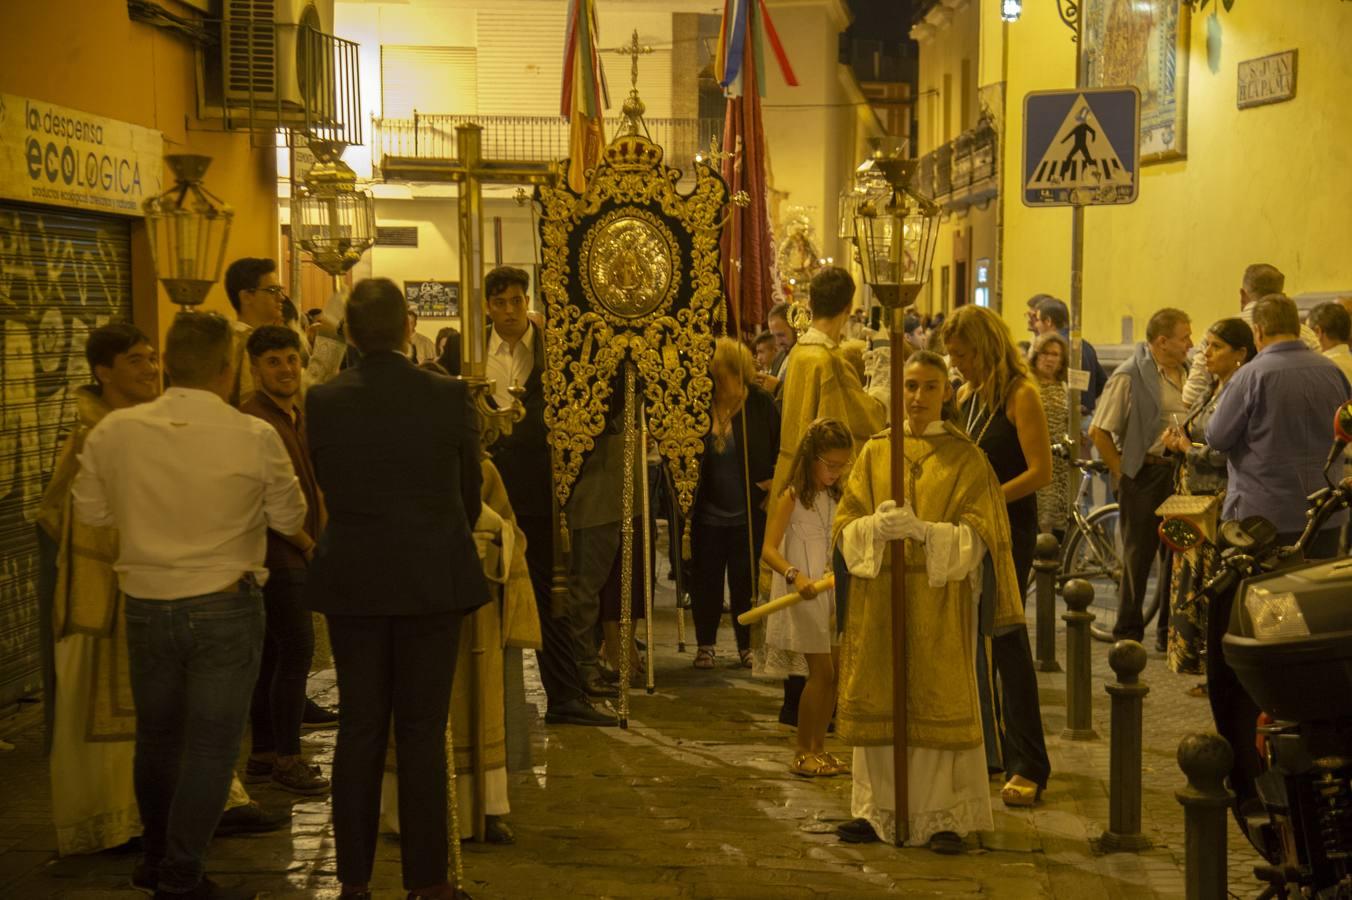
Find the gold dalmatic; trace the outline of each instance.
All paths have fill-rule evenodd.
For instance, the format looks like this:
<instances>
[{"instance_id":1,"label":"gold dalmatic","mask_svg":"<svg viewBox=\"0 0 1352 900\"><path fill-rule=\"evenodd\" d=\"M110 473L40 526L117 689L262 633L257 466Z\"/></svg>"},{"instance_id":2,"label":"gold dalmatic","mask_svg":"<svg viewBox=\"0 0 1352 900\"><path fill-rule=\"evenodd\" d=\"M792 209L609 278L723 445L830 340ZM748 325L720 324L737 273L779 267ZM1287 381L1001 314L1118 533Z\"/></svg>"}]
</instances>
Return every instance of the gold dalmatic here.
<instances>
[{"instance_id":1,"label":"gold dalmatic","mask_svg":"<svg viewBox=\"0 0 1352 900\"><path fill-rule=\"evenodd\" d=\"M540 187L542 262L540 288L546 307L545 421L548 428L558 506L565 508L585 459L606 426L614 391L631 363L638 371L647 426L671 472L680 509L688 515L694 499L712 395L709 371L716 334L723 332L724 301L718 242L727 203L727 185L711 166L697 159L694 186L688 194L676 190L681 171L664 165L662 148L639 133L636 116L631 127L608 145L583 194L576 193L565 183Z\"/></svg>"}]
</instances>

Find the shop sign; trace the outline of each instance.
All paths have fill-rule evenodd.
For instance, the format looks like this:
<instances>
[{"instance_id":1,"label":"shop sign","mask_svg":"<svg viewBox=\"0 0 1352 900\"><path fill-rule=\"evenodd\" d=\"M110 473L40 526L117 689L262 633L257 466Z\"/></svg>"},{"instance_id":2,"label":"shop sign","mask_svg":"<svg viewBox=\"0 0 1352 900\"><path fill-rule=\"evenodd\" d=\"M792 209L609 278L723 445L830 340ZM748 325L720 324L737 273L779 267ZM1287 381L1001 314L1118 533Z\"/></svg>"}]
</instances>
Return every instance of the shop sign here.
<instances>
[{"instance_id":1,"label":"shop sign","mask_svg":"<svg viewBox=\"0 0 1352 900\"><path fill-rule=\"evenodd\" d=\"M1238 64L1237 107L1241 109L1286 101L1294 98L1296 90L1297 60L1297 50L1294 49L1255 59L1242 61Z\"/></svg>"},{"instance_id":2,"label":"shop sign","mask_svg":"<svg viewBox=\"0 0 1352 900\"><path fill-rule=\"evenodd\" d=\"M142 202L162 192L163 136L158 131L27 98L0 93L0 198L119 214L142 215Z\"/></svg>"}]
</instances>

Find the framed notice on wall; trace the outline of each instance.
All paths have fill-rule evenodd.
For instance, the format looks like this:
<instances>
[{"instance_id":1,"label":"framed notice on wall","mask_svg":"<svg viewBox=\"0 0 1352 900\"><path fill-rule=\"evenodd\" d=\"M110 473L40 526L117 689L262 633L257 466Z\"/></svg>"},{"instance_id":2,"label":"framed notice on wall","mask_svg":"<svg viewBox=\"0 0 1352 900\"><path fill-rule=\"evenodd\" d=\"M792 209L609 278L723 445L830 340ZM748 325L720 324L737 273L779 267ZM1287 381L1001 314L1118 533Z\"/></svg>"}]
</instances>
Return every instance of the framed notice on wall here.
<instances>
[{"instance_id":1,"label":"framed notice on wall","mask_svg":"<svg viewBox=\"0 0 1352 900\"><path fill-rule=\"evenodd\" d=\"M460 314L460 285L458 281L448 281L429 280L425 281L404 281L405 296L409 303L415 304L420 318L458 318Z\"/></svg>"}]
</instances>

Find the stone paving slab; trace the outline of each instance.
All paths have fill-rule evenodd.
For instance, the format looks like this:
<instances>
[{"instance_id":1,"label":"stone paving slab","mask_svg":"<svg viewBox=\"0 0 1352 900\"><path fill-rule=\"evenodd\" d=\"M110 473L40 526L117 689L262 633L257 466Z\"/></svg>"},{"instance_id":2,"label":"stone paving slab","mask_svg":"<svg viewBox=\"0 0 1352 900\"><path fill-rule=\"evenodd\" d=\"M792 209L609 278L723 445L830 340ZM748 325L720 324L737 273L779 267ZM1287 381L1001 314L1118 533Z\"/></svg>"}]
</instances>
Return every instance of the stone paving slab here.
<instances>
[{"instance_id":1,"label":"stone paving slab","mask_svg":"<svg viewBox=\"0 0 1352 900\"><path fill-rule=\"evenodd\" d=\"M1138 854L1100 854L1095 844L1108 819L1108 721L1106 645L1095 645L1094 720L1102 741L1064 741L1064 674L1039 675L1053 779L1039 808L1007 811L998 801L999 782L992 782L996 831L971 842L968 854L955 858L879 845L843 845L828 832L849 815L849 777L808 780L787 773L792 733L775 721L780 688L740 668L692 669L690 654L675 653L674 607L664 581L657 618L656 694L632 693L630 730L542 726L543 699L531 654L526 655L531 766L509 775L515 847L464 846L465 885L476 898L572 897L681 898L852 898L878 896L1111 899L1182 897L1183 818L1172 793L1184 783L1173 757L1182 735L1209 727L1207 701L1186 695L1198 678L1170 674L1154 652L1146 670L1143 821L1154 848ZM17 747L0 755L0 897L96 900L140 897L127 883L134 857L114 854L54 860L48 801L48 773L33 726L7 736ZM248 884L264 897L335 898L333 843L327 802L260 788L254 795L268 807L292 807L291 829L274 834L216 841L208 869L222 881ZM381 840L373 888L379 900L401 897L398 841ZM1256 858L1232 826L1230 846L1231 891L1241 898L1259 893L1250 873ZM331 761L334 733L308 732L304 749L326 769ZM330 672L311 686L333 696ZM724 654L734 656L726 628ZM849 752L831 739L831 750Z\"/></svg>"}]
</instances>

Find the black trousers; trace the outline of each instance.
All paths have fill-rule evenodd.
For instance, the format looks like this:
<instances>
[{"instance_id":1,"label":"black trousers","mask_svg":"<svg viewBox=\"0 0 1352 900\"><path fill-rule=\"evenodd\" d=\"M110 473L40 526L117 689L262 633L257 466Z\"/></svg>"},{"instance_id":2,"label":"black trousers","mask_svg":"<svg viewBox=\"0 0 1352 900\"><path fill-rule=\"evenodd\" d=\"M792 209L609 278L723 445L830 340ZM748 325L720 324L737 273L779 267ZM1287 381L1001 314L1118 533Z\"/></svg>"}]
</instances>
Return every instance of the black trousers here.
<instances>
[{"instance_id":1,"label":"black trousers","mask_svg":"<svg viewBox=\"0 0 1352 900\"><path fill-rule=\"evenodd\" d=\"M339 880L345 884L369 884L377 844L381 788L392 718L395 735L403 881L408 890L447 882L448 858L446 742L445 735L462 615L458 612L415 616L327 616L341 702L332 783L333 818Z\"/></svg>"},{"instance_id":2,"label":"black trousers","mask_svg":"<svg viewBox=\"0 0 1352 900\"><path fill-rule=\"evenodd\" d=\"M984 718L1000 729L1002 756L998 763L1007 776L1019 775L1044 788L1051 772L1044 736L1036 672L1026 625L1020 625L993 635L991 642L991 653L997 693ZM1016 578L1020 591L1024 590L1031 567L1037 532L1036 521L1034 517L1011 528L1011 546ZM985 672L984 643L979 641L980 671Z\"/></svg>"},{"instance_id":3,"label":"black trousers","mask_svg":"<svg viewBox=\"0 0 1352 900\"><path fill-rule=\"evenodd\" d=\"M300 754L300 733L306 698L306 686L314 649L313 615L303 602L306 571L302 569L275 569L270 571L263 593L266 616L266 632L259 673L251 704L251 750L256 754L274 751L280 755L293 756Z\"/></svg>"},{"instance_id":4,"label":"black trousers","mask_svg":"<svg viewBox=\"0 0 1352 900\"><path fill-rule=\"evenodd\" d=\"M717 643L717 634L723 611L724 589L726 583L738 650L750 649L750 627L736 623L736 616L750 610L753 586L751 548L746 524L729 527L702 523L697 520L692 523L692 551L690 592L692 611L698 645L711 647Z\"/></svg>"},{"instance_id":5,"label":"black trousers","mask_svg":"<svg viewBox=\"0 0 1352 900\"><path fill-rule=\"evenodd\" d=\"M1167 465L1145 464L1134 477L1123 474L1118 486L1119 524L1123 546L1123 568L1119 591L1119 609L1113 631L1114 639L1143 641L1145 626L1142 610L1151 568L1162 547L1158 532L1161 519L1154 512L1173 492L1173 468ZM1165 629L1162 633L1167 634L1167 613L1163 613L1157 626Z\"/></svg>"},{"instance_id":6,"label":"black trousers","mask_svg":"<svg viewBox=\"0 0 1352 900\"><path fill-rule=\"evenodd\" d=\"M557 618L552 613L552 602L554 526L552 516L517 516L517 523L526 536L526 557L541 627L542 647L535 651L541 679L550 709L583 698L585 693L572 648L572 628L565 605Z\"/></svg>"}]
</instances>

